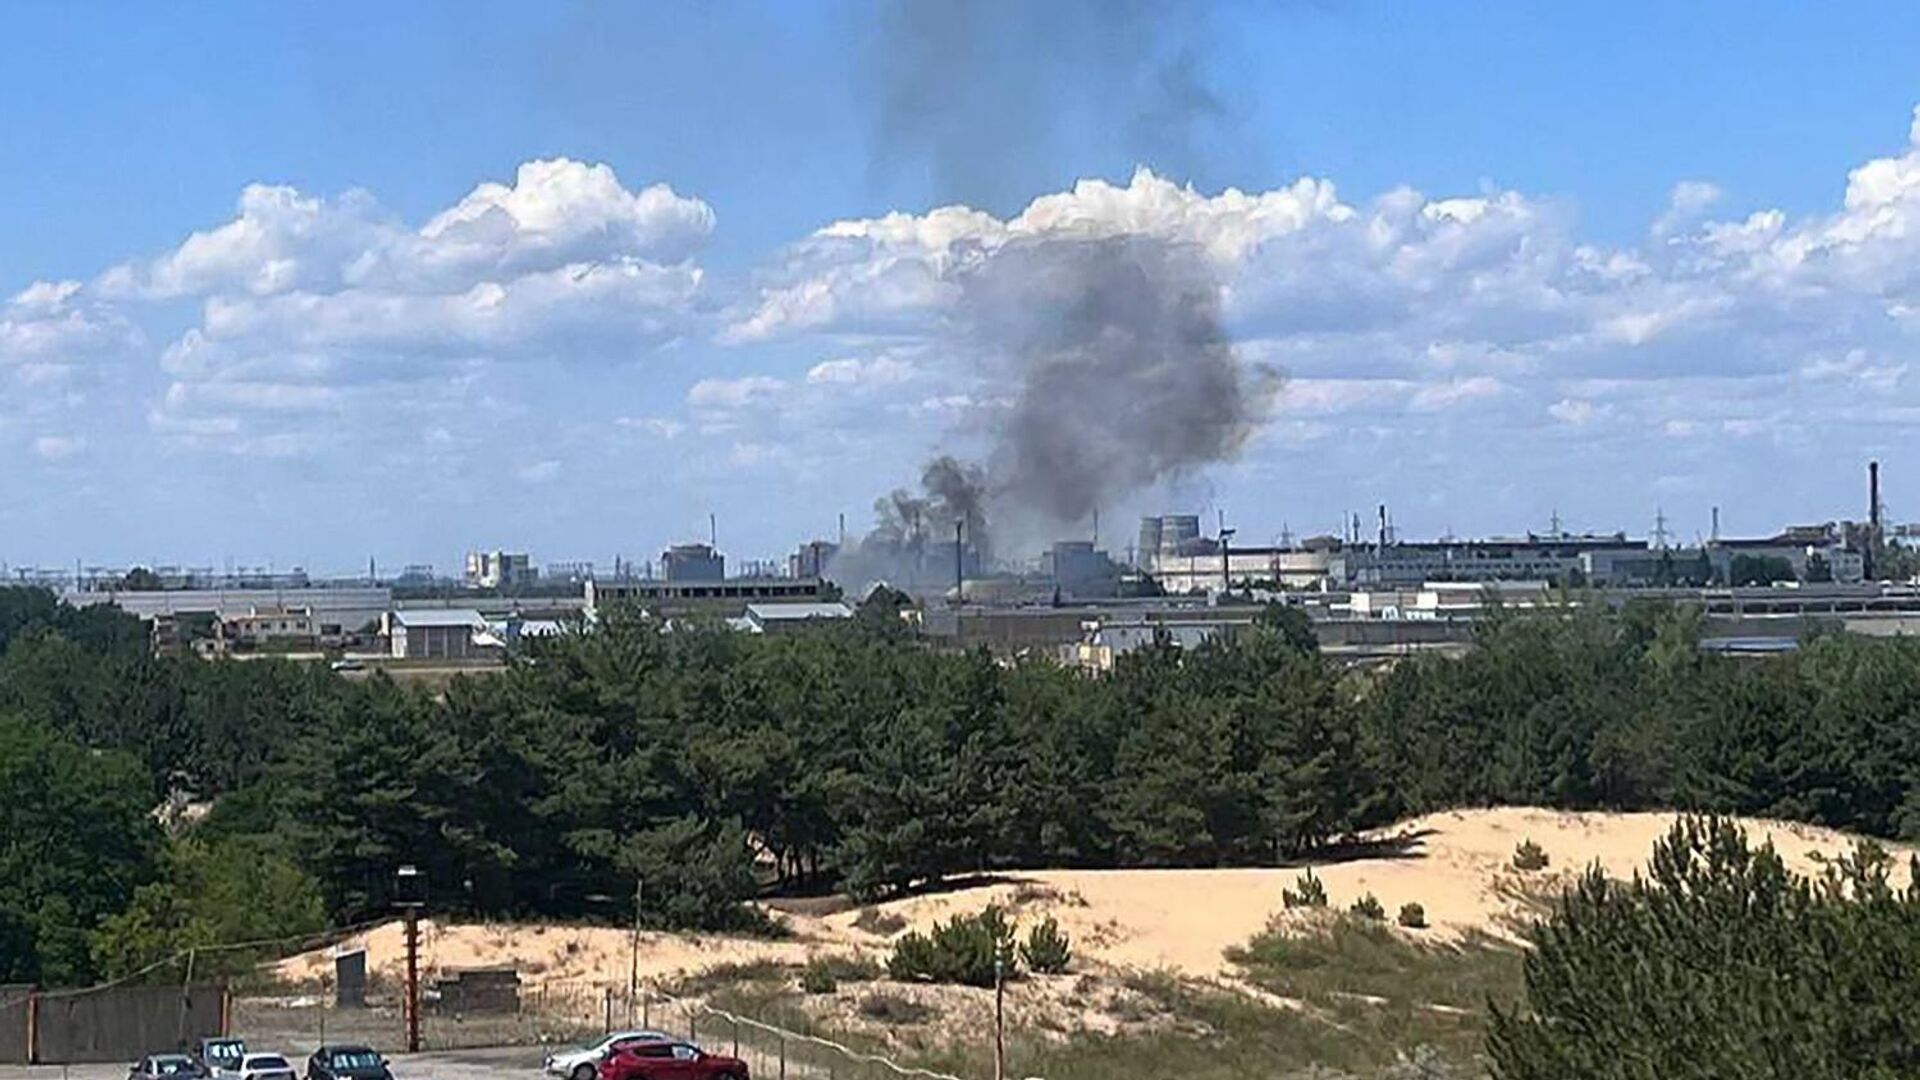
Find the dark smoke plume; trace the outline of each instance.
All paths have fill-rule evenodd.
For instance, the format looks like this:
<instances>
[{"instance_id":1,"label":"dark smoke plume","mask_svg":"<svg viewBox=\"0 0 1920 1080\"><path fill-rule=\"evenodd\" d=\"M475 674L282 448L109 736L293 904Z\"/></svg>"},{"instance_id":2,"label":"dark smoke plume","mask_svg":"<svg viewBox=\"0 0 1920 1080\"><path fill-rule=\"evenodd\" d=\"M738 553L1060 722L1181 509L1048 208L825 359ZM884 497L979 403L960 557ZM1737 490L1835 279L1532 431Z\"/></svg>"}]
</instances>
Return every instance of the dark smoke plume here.
<instances>
[{"instance_id":1,"label":"dark smoke plume","mask_svg":"<svg viewBox=\"0 0 1920 1080\"><path fill-rule=\"evenodd\" d=\"M1075 531L1102 507L1237 455L1268 415L1279 381L1272 372L1241 364L1222 322L1222 286L1204 253L1165 236L1040 235L961 252L947 272L962 298L956 322L991 383L1010 387L1010 404L993 420L991 451L978 467L941 457L926 466L920 494L898 491L876 503L877 527L832 569L842 582L942 583L952 581L952 522L965 521L968 546L982 560ZM875 168L891 171L922 160L940 196L1007 214L1029 194L1012 188L1060 145L1068 117L1078 129L1121 134L1134 161L1191 178L1204 163L1219 161L1234 113L1213 85L1200 5L1161 0L881 0L876 81L859 89L876 101Z\"/></svg>"},{"instance_id":2,"label":"dark smoke plume","mask_svg":"<svg viewBox=\"0 0 1920 1080\"><path fill-rule=\"evenodd\" d=\"M1127 236L1102 238L1039 237L1011 242L959 272L962 329L993 382L1012 386L1011 402L991 426L992 447L982 467L942 456L925 466L919 495L899 489L876 503L876 528L833 572L847 583L873 580L944 585L953 579L953 522L964 521L967 545L982 563L1001 550L1061 537L1083 526L1099 508L1117 506L1138 491L1235 457L1268 416L1280 382L1276 373L1240 362L1222 322L1221 291L1203 252L1160 237Z\"/></svg>"},{"instance_id":3,"label":"dark smoke plume","mask_svg":"<svg viewBox=\"0 0 1920 1080\"><path fill-rule=\"evenodd\" d=\"M900 488L875 501L875 526L854 549L838 554L829 575L849 585L884 580L899 586L951 583L955 561L956 525L963 553L972 552L969 565L975 570L991 557L990 527L987 517L987 481L982 467L963 463L947 455L929 461L921 474L921 495Z\"/></svg>"},{"instance_id":4,"label":"dark smoke plume","mask_svg":"<svg viewBox=\"0 0 1920 1080\"><path fill-rule=\"evenodd\" d=\"M993 500L1018 517L1052 528L1086 521L1098 508L1156 483L1235 456L1267 416L1278 381L1271 372L1243 367L1222 324L1221 290L1201 252L1159 238L1120 237L1099 239L1040 239L1009 244L968 277L964 294L973 332L987 351L1010 360L1018 392L997 430L987 469Z\"/></svg>"},{"instance_id":5,"label":"dark smoke plume","mask_svg":"<svg viewBox=\"0 0 1920 1080\"><path fill-rule=\"evenodd\" d=\"M922 169L937 198L1008 214L1058 178L1054 173L1101 149L1124 153L1124 165L1147 164L1162 174L1210 185L1227 178L1205 174L1213 165L1248 166L1236 128L1240 118L1217 87L1214 38L1206 5L1185 0L875 0L870 75L856 89L873 110L873 168L879 179ZM1074 135L1090 132L1121 145L1077 144Z\"/></svg>"}]
</instances>

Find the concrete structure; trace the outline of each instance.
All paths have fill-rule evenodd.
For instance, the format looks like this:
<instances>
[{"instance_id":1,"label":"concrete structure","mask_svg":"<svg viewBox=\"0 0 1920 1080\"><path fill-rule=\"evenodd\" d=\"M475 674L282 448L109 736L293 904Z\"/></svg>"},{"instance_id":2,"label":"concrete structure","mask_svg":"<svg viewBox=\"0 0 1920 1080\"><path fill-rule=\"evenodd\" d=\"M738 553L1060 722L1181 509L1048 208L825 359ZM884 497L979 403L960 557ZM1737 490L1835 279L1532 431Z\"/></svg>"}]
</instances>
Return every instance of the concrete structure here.
<instances>
[{"instance_id":1,"label":"concrete structure","mask_svg":"<svg viewBox=\"0 0 1920 1080\"><path fill-rule=\"evenodd\" d=\"M356 587L267 590L182 590L143 592L70 591L61 595L63 602L76 607L98 604L112 604L143 619L204 615L223 620L269 609L306 611L313 620L317 635L329 636L352 633L377 622L394 606L391 590L383 587Z\"/></svg>"},{"instance_id":2,"label":"concrete structure","mask_svg":"<svg viewBox=\"0 0 1920 1080\"><path fill-rule=\"evenodd\" d=\"M822 540L814 540L801 545L788 559L788 576L796 578L815 578L824 576L826 570L839 551L839 546L833 542Z\"/></svg>"},{"instance_id":3,"label":"concrete structure","mask_svg":"<svg viewBox=\"0 0 1920 1080\"><path fill-rule=\"evenodd\" d=\"M1797 581L1809 582L1811 569L1821 561L1826 563L1826 578L1834 583L1851 584L1864 580L1866 569L1864 554L1847 548L1843 529L1834 524L1792 527L1773 537L1761 539L1721 539L1707 543L1706 553L1720 582L1732 582L1735 560L1743 556L1752 559L1785 561Z\"/></svg>"},{"instance_id":4,"label":"concrete structure","mask_svg":"<svg viewBox=\"0 0 1920 1080\"><path fill-rule=\"evenodd\" d=\"M527 554L493 550L469 552L466 557L465 580L469 586L488 589L507 588L533 583L538 577Z\"/></svg>"},{"instance_id":5,"label":"concrete structure","mask_svg":"<svg viewBox=\"0 0 1920 1080\"><path fill-rule=\"evenodd\" d=\"M1544 582L1440 582L1409 590L1361 591L1349 594L1346 611L1354 619L1375 619L1439 620L1474 617L1484 612L1491 603L1506 607L1534 607L1548 603L1554 598L1550 586Z\"/></svg>"},{"instance_id":6,"label":"concrete structure","mask_svg":"<svg viewBox=\"0 0 1920 1080\"><path fill-rule=\"evenodd\" d=\"M196 1042L201 1038L225 1035L230 1008L224 985L204 984L187 987L176 985L120 985L78 993L38 994L12 987L0 989L0 1063L17 1064L122 1063Z\"/></svg>"},{"instance_id":7,"label":"concrete structure","mask_svg":"<svg viewBox=\"0 0 1920 1080\"><path fill-rule=\"evenodd\" d=\"M256 608L244 614L225 617L219 623L220 638L230 646L234 645L255 648L277 641L295 641L312 642L319 637L317 623L308 609Z\"/></svg>"},{"instance_id":8,"label":"concrete structure","mask_svg":"<svg viewBox=\"0 0 1920 1080\"><path fill-rule=\"evenodd\" d=\"M1330 569L1330 578L1341 587L1366 588L1417 587L1431 582L1528 581L1572 582L1582 570L1582 557L1592 552L1647 552L1648 545L1619 533L1602 536L1558 534L1522 538L1353 545L1346 546Z\"/></svg>"},{"instance_id":9,"label":"concrete structure","mask_svg":"<svg viewBox=\"0 0 1920 1080\"><path fill-rule=\"evenodd\" d=\"M1333 587L1332 575L1339 562L1339 550L1326 548L1230 547L1226 559L1229 564L1223 575L1222 556L1216 544L1206 541L1187 544L1185 553L1169 551L1157 554L1150 563L1141 564L1167 593L1177 595L1218 591L1225 579L1235 587L1261 586L1300 590L1318 590Z\"/></svg>"},{"instance_id":10,"label":"concrete structure","mask_svg":"<svg viewBox=\"0 0 1920 1080\"><path fill-rule=\"evenodd\" d=\"M669 582L717 582L725 579L725 561L723 555L708 544L693 543L674 545L662 554L661 560L664 578Z\"/></svg>"},{"instance_id":11,"label":"concrete structure","mask_svg":"<svg viewBox=\"0 0 1920 1080\"><path fill-rule=\"evenodd\" d=\"M821 595L822 583L819 579L763 578L754 579L736 578L718 581L669 581L642 579L622 581L588 581L584 588L584 610L591 619L603 609L623 604L634 604L657 613L676 614L697 611L707 611L723 615L743 615L747 605L753 603L816 601Z\"/></svg>"},{"instance_id":12,"label":"concrete structure","mask_svg":"<svg viewBox=\"0 0 1920 1080\"><path fill-rule=\"evenodd\" d=\"M1042 557L1041 573L1068 595L1080 597L1112 596L1117 590L1122 569L1103 551L1097 550L1091 541L1057 541Z\"/></svg>"},{"instance_id":13,"label":"concrete structure","mask_svg":"<svg viewBox=\"0 0 1920 1080\"><path fill-rule=\"evenodd\" d=\"M511 1014L520 1011L520 978L513 967L485 968L454 969L433 983L434 994L430 999L436 1012L461 1016L471 1014Z\"/></svg>"},{"instance_id":14,"label":"concrete structure","mask_svg":"<svg viewBox=\"0 0 1920 1080\"><path fill-rule=\"evenodd\" d=\"M478 611L470 609L441 609L437 610L403 610L389 613L384 630L389 638L391 655L397 659L477 660L498 657L499 648L483 639L490 626Z\"/></svg>"},{"instance_id":15,"label":"concrete structure","mask_svg":"<svg viewBox=\"0 0 1920 1080\"><path fill-rule=\"evenodd\" d=\"M732 621L737 628L752 633L771 633L790 632L824 624L844 621L853 618L853 609L844 603L836 602L751 603L746 606L744 615Z\"/></svg>"},{"instance_id":16,"label":"concrete structure","mask_svg":"<svg viewBox=\"0 0 1920 1080\"><path fill-rule=\"evenodd\" d=\"M1119 657L1162 640L1178 648L1193 648L1240 623L1190 623L1167 625L1144 622L1105 622L1095 619L1083 624L1084 634L1081 640L1062 649L1061 662L1095 672L1110 672Z\"/></svg>"}]
</instances>

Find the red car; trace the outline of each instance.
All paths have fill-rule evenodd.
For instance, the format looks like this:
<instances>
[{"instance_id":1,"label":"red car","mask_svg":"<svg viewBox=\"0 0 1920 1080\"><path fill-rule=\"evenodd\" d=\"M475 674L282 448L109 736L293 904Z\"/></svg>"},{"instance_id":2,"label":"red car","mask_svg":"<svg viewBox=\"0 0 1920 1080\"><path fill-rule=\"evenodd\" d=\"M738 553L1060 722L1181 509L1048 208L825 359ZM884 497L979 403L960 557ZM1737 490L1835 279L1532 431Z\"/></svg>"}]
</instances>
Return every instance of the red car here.
<instances>
[{"instance_id":1,"label":"red car","mask_svg":"<svg viewBox=\"0 0 1920 1080\"><path fill-rule=\"evenodd\" d=\"M599 1080L749 1080L748 1066L737 1058L706 1052L688 1043L664 1041L639 1041L616 1045L599 1066Z\"/></svg>"}]
</instances>

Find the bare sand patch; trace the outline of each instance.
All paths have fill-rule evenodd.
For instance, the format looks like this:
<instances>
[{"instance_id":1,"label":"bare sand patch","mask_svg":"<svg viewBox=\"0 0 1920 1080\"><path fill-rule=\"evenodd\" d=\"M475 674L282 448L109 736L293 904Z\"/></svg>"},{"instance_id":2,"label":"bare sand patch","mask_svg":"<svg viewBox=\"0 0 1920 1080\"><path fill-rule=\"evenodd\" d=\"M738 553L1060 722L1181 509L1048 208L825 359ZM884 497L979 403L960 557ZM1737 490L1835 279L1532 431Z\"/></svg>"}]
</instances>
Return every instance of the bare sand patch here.
<instances>
[{"instance_id":1,"label":"bare sand patch","mask_svg":"<svg viewBox=\"0 0 1920 1080\"><path fill-rule=\"evenodd\" d=\"M802 964L816 954L862 955L883 961L896 934L995 903L1010 907L1022 926L1052 915L1071 936L1081 965L1168 972L1212 980L1232 975L1225 951L1247 941L1284 913L1280 892L1299 878L1300 868L1022 871L874 906L905 921L895 934L874 933L857 924L875 925L869 908L822 916L782 913L793 936L780 940L656 933L643 934L638 955L642 979L664 983L727 965ZM1674 813L1573 813L1524 808L1442 811L1377 833L1375 840L1403 839L1345 860L1311 863L1337 909L1371 892L1391 915L1409 901L1423 906L1435 937L1457 936L1471 930L1505 934L1522 906L1512 891L1516 884L1538 887L1598 863L1609 875L1625 878L1644 865L1653 846L1674 824ZM450 969L512 965L530 985L569 981L625 987L629 969L630 933L619 928L431 922L425 923L424 952L428 977ZM1747 821L1750 837L1769 840L1796 871L1817 875L1823 862L1851 851L1855 838L1834 831L1787 823ZM367 949L370 970L397 979L405 952L398 922L379 926L345 944ZM324 949L284 961L278 973L289 980L314 982L329 969L331 952ZM1511 868L1514 847L1531 838L1552 860L1549 869L1525 875ZM1901 859L1900 880L1909 848L1889 845Z\"/></svg>"}]
</instances>

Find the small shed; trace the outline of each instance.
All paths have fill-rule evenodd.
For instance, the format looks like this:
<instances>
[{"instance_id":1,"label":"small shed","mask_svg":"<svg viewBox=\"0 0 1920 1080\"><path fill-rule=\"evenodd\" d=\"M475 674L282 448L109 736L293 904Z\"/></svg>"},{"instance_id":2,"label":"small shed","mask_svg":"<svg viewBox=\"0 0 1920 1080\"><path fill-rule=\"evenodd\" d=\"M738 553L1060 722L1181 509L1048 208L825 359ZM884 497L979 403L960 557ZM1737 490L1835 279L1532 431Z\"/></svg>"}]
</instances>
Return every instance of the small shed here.
<instances>
[{"instance_id":1,"label":"small shed","mask_svg":"<svg viewBox=\"0 0 1920 1080\"><path fill-rule=\"evenodd\" d=\"M437 998L436 1009L443 1013L471 1014L482 1013L516 1013L519 1009L519 994L520 980L514 967L456 969L436 981L433 987Z\"/></svg>"}]
</instances>

